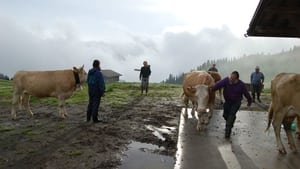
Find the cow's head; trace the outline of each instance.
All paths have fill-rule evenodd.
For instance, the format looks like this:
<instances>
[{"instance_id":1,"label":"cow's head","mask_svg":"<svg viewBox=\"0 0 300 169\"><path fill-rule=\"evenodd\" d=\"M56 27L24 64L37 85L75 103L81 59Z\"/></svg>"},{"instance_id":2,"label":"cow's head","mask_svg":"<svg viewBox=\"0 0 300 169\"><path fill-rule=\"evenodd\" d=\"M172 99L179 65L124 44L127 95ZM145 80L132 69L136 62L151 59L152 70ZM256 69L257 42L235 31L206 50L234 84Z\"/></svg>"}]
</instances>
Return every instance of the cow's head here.
<instances>
[{"instance_id":1,"label":"cow's head","mask_svg":"<svg viewBox=\"0 0 300 169\"><path fill-rule=\"evenodd\" d=\"M74 72L78 73L80 81L81 84L85 82L87 79L87 74L85 70L84 69L84 65L80 66L82 67L76 68L74 65L73 70Z\"/></svg>"},{"instance_id":2,"label":"cow's head","mask_svg":"<svg viewBox=\"0 0 300 169\"><path fill-rule=\"evenodd\" d=\"M204 124L208 124L210 118L208 105L209 99L209 87L206 85L198 85L194 87L195 89L195 95L197 102L197 107L198 117L201 123Z\"/></svg>"}]
</instances>

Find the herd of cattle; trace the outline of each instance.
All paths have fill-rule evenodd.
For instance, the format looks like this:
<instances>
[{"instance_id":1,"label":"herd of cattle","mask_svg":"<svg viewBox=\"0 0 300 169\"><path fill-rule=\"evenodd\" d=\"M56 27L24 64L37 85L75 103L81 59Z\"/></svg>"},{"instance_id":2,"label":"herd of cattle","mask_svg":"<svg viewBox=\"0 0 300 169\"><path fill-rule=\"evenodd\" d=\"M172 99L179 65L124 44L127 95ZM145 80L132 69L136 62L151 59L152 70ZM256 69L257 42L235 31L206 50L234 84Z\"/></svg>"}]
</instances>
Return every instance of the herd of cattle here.
<instances>
[{"instance_id":1,"label":"herd of cattle","mask_svg":"<svg viewBox=\"0 0 300 169\"><path fill-rule=\"evenodd\" d=\"M13 82L13 93L11 113L12 119L16 120L16 108L18 104L20 109L24 106L27 112L31 115L33 115L29 104L30 96L43 97L56 97L59 101L59 115L64 119L67 115L65 107L65 100L72 96L73 92L77 89L78 85L85 83L87 75L83 66L79 68L73 67L73 69L66 70L46 71L19 71L14 75ZM267 131L269 128L271 123L272 123L275 133L278 148L280 153L287 153L282 143L280 135L281 125L283 125L287 135L289 145L293 153L297 151L291 130L291 124L296 117L297 121L297 133L300 132L300 74L290 73L280 73L271 81L271 93L272 101L269 108L268 122ZM213 113L215 101L215 92L210 89L217 81L221 80L221 76L217 72L201 71L193 71L185 74L183 85L183 100L186 107L184 115L186 118L188 104L191 100L193 113L197 112L198 117L197 130L203 130L208 123ZM222 100L221 91L220 93L221 102ZM300 140L300 135L297 136Z\"/></svg>"}]
</instances>

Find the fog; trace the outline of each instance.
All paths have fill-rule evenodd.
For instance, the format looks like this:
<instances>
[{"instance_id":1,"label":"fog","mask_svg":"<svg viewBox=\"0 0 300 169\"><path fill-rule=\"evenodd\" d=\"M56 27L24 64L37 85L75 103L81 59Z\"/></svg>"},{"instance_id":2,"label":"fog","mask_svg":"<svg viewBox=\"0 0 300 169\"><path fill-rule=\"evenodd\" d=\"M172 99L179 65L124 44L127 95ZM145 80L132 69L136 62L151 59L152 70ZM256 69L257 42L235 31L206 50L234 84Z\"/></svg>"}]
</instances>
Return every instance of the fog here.
<instances>
[{"instance_id":1,"label":"fog","mask_svg":"<svg viewBox=\"0 0 300 169\"><path fill-rule=\"evenodd\" d=\"M0 55L1 59L0 66L0 72L12 77L15 72L19 70L46 70L69 69L75 66L79 66L84 65L86 70L90 69L93 59L100 59L102 69L111 69L122 74L121 80L128 81L138 81L138 72L134 71L135 68L140 68L144 60L148 61L152 68L151 82L160 82L166 78L170 73L175 74L188 71L200 65L208 59L212 60L222 58L232 58L255 53L276 53L300 44L298 39L270 38L238 37L232 33L230 29L225 25L219 28L203 28L196 32L182 31L178 32L172 31L163 31L155 35L138 34L128 31L118 32L109 39L106 38L93 40L87 40L80 37L77 29L71 24L58 24L50 31L42 26L24 27L12 18L6 17L0 17Z\"/></svg>"}]
</instances>

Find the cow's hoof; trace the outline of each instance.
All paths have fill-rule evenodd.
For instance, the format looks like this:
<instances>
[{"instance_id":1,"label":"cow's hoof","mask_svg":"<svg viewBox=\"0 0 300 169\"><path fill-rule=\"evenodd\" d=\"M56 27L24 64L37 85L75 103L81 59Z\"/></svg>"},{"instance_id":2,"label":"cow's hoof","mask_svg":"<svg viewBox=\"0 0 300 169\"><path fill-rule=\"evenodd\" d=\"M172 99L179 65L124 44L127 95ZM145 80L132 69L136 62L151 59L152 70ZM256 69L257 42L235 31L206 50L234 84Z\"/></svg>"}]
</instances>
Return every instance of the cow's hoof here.
<instances>
[{"instance_id":1,"label":"cow's hoof","mask_svg":"<svg viewBox=\"0 0 300 169\"><path fill-rule=\"evenodd\" d=\"M290 146L290 148L293 153L297 153L297 150L295 144L294 146Z\"/></svg>"},{"instance_id":2,"label":"cow's hoof","mask_svg":"<svg viewBox=\"0 0 300 169\"><path fill-rule=\"evenodd\" d=\"M280 154L287 154L286 150L283 148L279 148L279 150L278 150Z\"/></svg>"}]
</instances>

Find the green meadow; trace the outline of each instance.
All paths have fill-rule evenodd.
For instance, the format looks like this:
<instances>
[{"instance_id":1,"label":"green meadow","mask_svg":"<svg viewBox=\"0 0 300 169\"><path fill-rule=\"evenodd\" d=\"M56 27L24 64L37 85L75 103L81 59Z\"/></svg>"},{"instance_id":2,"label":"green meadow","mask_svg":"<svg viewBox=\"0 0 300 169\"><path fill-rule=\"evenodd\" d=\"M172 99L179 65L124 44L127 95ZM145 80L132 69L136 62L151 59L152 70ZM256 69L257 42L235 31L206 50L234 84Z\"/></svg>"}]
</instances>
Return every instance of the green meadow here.
<instances>
[{"instance_id":1,"label":"green meadow","mask_svg":"<svg viewBox=\"0 0 300 169\"><path fill-rule=\"evenodd\" d=\"M101 104L105 104L110 105L113 107L118 107L120 108L127 105L137 99L141 97L140 87L140 83L134 82L118 82L106 84L106 91L105 95L102 99ZM149 91L146 97L150 97L154 99L157 97L179 97L181 93L182 89L181 85L168 84L158 83L149 83ZM0 104L10 104L12 99L12 91L13 93L12 85L12 81L4 80L0 80ZM88 101L88 92L87 84L82 85L83 90L75 92L70 98L66 100L67 104L86 104ZM57 105L57 98L42 98L30 97L30 104L39 103L45 103L50 104Z\"/></svg>"}]
</instances>

